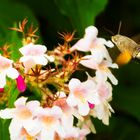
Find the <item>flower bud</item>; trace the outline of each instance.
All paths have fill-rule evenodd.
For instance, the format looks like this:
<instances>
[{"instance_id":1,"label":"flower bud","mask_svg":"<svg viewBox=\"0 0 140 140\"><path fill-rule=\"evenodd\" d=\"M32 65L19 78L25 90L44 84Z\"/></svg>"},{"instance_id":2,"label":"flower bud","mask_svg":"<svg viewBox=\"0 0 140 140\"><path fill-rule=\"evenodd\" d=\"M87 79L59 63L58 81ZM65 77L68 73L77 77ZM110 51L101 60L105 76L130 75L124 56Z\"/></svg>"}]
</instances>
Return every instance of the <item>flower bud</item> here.
<instances>
[{"instance_id":1,"label":"flower bud","mask_svg":"<svg viewBox=\"0 0 140 140\"><path fill-rule=\"evenodd\" d=\"M22 76L20 75L16 78L17 86L17 87L20 92L24 92L26 89L26 85Z\"/></svg>"},{"instance_id":2,"label":"flower bud","mask_svg":"<svg viewBox=\"0 0 140 140\"><path fill-rule=\"evenodd\" d=\"M3 93L4 92L4 88L0 88L0 93Z\"/></svg>"}]
</instances>

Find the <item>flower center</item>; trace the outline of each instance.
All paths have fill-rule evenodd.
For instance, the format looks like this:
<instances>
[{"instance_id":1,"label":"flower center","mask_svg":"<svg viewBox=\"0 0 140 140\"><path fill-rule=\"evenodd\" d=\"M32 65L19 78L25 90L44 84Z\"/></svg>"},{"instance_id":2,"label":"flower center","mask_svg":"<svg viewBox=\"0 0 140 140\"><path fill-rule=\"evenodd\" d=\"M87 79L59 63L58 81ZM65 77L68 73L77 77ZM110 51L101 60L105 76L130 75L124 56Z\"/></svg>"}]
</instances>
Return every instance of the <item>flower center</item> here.
<instances>
[{"instance_id":1,"label":"flower center","mask_svg":"<svg viewBox=\"0 0 140 140\"><path fill-rule=\"evenodd\" d=\"M0 72L1 72L10 67L12 65L9 63L4 61L0 61Z\"/></svg>"},{"instance_id":2,"label":"flower center","mask_svg":"<svg viewBox=\"0 0 140 140\"><path fill-rule=\"evenodd\" d=\"M75 97L76 97L82 101L83 102L85 102L85 96L86 98L85 92L86 94L86 89L82 88L76 88L74 92Z\"/></svg>"},{"instance_id":3,"label":"flower center","mask_svg":"<svg viewBox=\"0 0 140 140\"><path fill-rule=\"evenodd\" d=\"M103 63L100 63L99 65L99 69L106 72L108 71L108 67Z\"/></svg>"},{"instance_id":4,"label":"flower center","mask_svg":"<svg viewBox=\"0 0 140 140\"><path fill-rule=\"evenodd\" d=\"M32 113L26 108L22 108L22 110L21 108L19 112L19 109L16 113L16 116L18 116L18 118L23 119L27 119L31 117L32 115Z\"/></svg>"},{"instance_id":5,"label":"flower center","mask_svg":"<svg viewBox=\"0 0 140 140\"><path fill-rule=\"evenodd\" d=\"M43 116L42 115L41 120L45 125L45 126L49 127L53 125L55 123L56 119L54 117L50 116Z\"/></svg>"}]
</instances>

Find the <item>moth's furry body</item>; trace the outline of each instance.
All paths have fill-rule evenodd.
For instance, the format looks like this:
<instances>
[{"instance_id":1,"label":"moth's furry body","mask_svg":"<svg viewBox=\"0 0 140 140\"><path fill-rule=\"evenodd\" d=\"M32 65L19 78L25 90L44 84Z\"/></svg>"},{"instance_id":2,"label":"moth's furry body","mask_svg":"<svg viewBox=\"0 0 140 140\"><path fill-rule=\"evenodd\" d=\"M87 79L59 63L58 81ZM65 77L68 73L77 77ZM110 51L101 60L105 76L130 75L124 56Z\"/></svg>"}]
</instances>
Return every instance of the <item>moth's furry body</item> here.
<instances>
[{"instance_id":1,"label":"moth's furry body","mask_svg":"<svg viewBox=\"0 0 140 140\"><path fill-rule=\"evenodd\" d=\"M125 36L117 34L118 35L112 36L112 42L117 46L121 53L125 53L127 51L133 58L137 58L140 59L140 45L136 43L136 42L129 38Z\"/></svg>"}]
</instances>

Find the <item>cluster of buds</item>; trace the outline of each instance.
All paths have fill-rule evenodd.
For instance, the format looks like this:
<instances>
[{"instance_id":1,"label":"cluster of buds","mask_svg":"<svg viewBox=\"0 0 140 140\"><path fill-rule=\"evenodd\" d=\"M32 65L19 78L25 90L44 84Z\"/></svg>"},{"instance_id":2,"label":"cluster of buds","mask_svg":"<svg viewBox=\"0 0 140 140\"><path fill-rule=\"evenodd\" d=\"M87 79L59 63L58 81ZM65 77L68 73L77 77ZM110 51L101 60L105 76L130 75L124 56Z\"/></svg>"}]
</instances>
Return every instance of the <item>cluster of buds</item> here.
<instances>
[{"instance_id":1,"label":"cluster of buds","mask_svg":"<svg viewBox=\"0 0 140 140\"><path fill-rule=\"evenodd\" d=\"M0 58L0 93L4 92L4 88L6 84L6 77L16 79L17 87L20 92L25 92L27 87L29 91L34 93L39 90L40 100L31 100L27 101L28 97L23 97L24 93L20 94L14 104L14 108L10 108L6 107L6 109L0 111L0 117L4 119L12 119L9 127L10 137L11 140L60 140L83 140L91 131L95 133L95 129L90 118L92 117L97 118L102 121L105 125L109 125L109 117L111 116L111 112L114 112L109 103L112 99L112 84L117 85L117 80L111 72L110 68L118 68L117 64L113 63L106 47L112 48L114 46L111 41L107 41L103 38L97 38L98 32L97 28L93 26L90 26L85 29L85 36L72 46L70 44L74 37L74 33L70 34L59 34L64 38L64 43L56 47L54 51L47 51L47 47L43 45L34 44L33 39L34 35L30 36L30 41L24 38L24 42L27 41L24 46L19 49L21 56L17 62L15 62L1 55ZM82 77L73 77L72 74L77 71L81 70L85 72L87 79L83 81ZM26 20L20 25L20 29L15 30L22 32L27 21ZM87 70L94 72L94 77ZM76 119L78 123L74 123L74 119Z\"/></svg>"}]
</instances>

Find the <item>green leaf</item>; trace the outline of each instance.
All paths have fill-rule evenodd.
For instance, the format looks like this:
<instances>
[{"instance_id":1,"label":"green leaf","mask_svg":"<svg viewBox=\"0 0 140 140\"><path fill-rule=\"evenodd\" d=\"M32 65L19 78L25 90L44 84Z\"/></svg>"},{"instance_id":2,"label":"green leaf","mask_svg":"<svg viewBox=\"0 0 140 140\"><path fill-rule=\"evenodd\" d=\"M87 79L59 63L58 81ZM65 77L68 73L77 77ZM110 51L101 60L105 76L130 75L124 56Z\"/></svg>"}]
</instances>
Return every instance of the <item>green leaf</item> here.
<instances>
[{"instance_id":1,"label":"green leaf","mask_svg":"<svg viewBox=\"0 0 140 140\"><path fill-rule=\"evenodd\" d=\"M8 106L10 108L14 106L14 102L15 102L20 92L18 90L15 83L13 81L11 88L9 92Z\"/></svg>"},{"instance_id":2,"label":"green leaf","mask_svg":"<svg viewBox=\"0 0 140 140\"><path fill-rule=\"evenodd\" d=\"M34 1L34 5L32 2L33 1L25 0L13 0L15 1L19 1L31 7L34 12L40 19L42 28L43 28L42 33L43 31L44 38L48 46L46 47L49 47L49 45L54 46L55 46L62 40L59 40L57 32L73 32L75 29L77 35L82 36L86 27L90 25L94 25L95 21L95 19L104 9L106 5L108 0L48 0Z\"/></svg>"},{"instance_id":3,"label":"green leaf","mask_svg":"<svg viewBox=\"0 0 140 140\"><path fill-rule=\"evenodd\" d=\"M14 31L11 31L10 37L11 36L10 40L7 42L10 43L10 51L12 52L11 55L11 59L15 61L17 61L21 56L20 52L19 51L19 50L22 46L22 42L20 37L18 36L18 32ZM15 26L12 27L17 27L15 23Z\"/></svg>"},{"instance_id":4,"label":"green leaf","mask_svg":"<svg viewBox=\"0 0 140 140\"><path fill-rule=\"evenodd\" d=\"M0 140L10 140L9 132L8 128L9 129L10 120L6 120L0 119Z\"/></svg>"},{"instance_id":5,"label":"green leaf","mask_svg":"<svg viewBox=\"0 0 140 140\"><path fill-rule=\"evenodd\" d=\"M23 4L22 4L15 2L14 3L10 1L2 0L0 2L0 20L1 18L0 23L0 46L1 46L6 43L10 41L15 41L13 42L14 44L12 45L16 45L19 44L19 40L17 34L13 33L13 31L9 30L10 27L14 27L12 26L16 24L14 23L18 23L24 19L27 18L28 20L29 26L32 22L35 27L38 27L38 23L36 19L35 18L34 14L32 12L28 7ZM14 56L13 56L14 59L18 58Z\"/></svg>"},{"instance_id":6,"label":"green leaf","mask_svg":"<svg viewBox=\"0 0 140 140\"><path fill-rule=\"evenodd\" d=\"M79 34L80 33L83 33L85 28L90 25L93 25L95 23L95 19L98 14L104 9L107 3L107 0L76 0L55 0L56 4L59 8L61 12L61 13L68 17L70 22L73 26L73 28L77 30Z\"/></svg>"}]
</instances>

